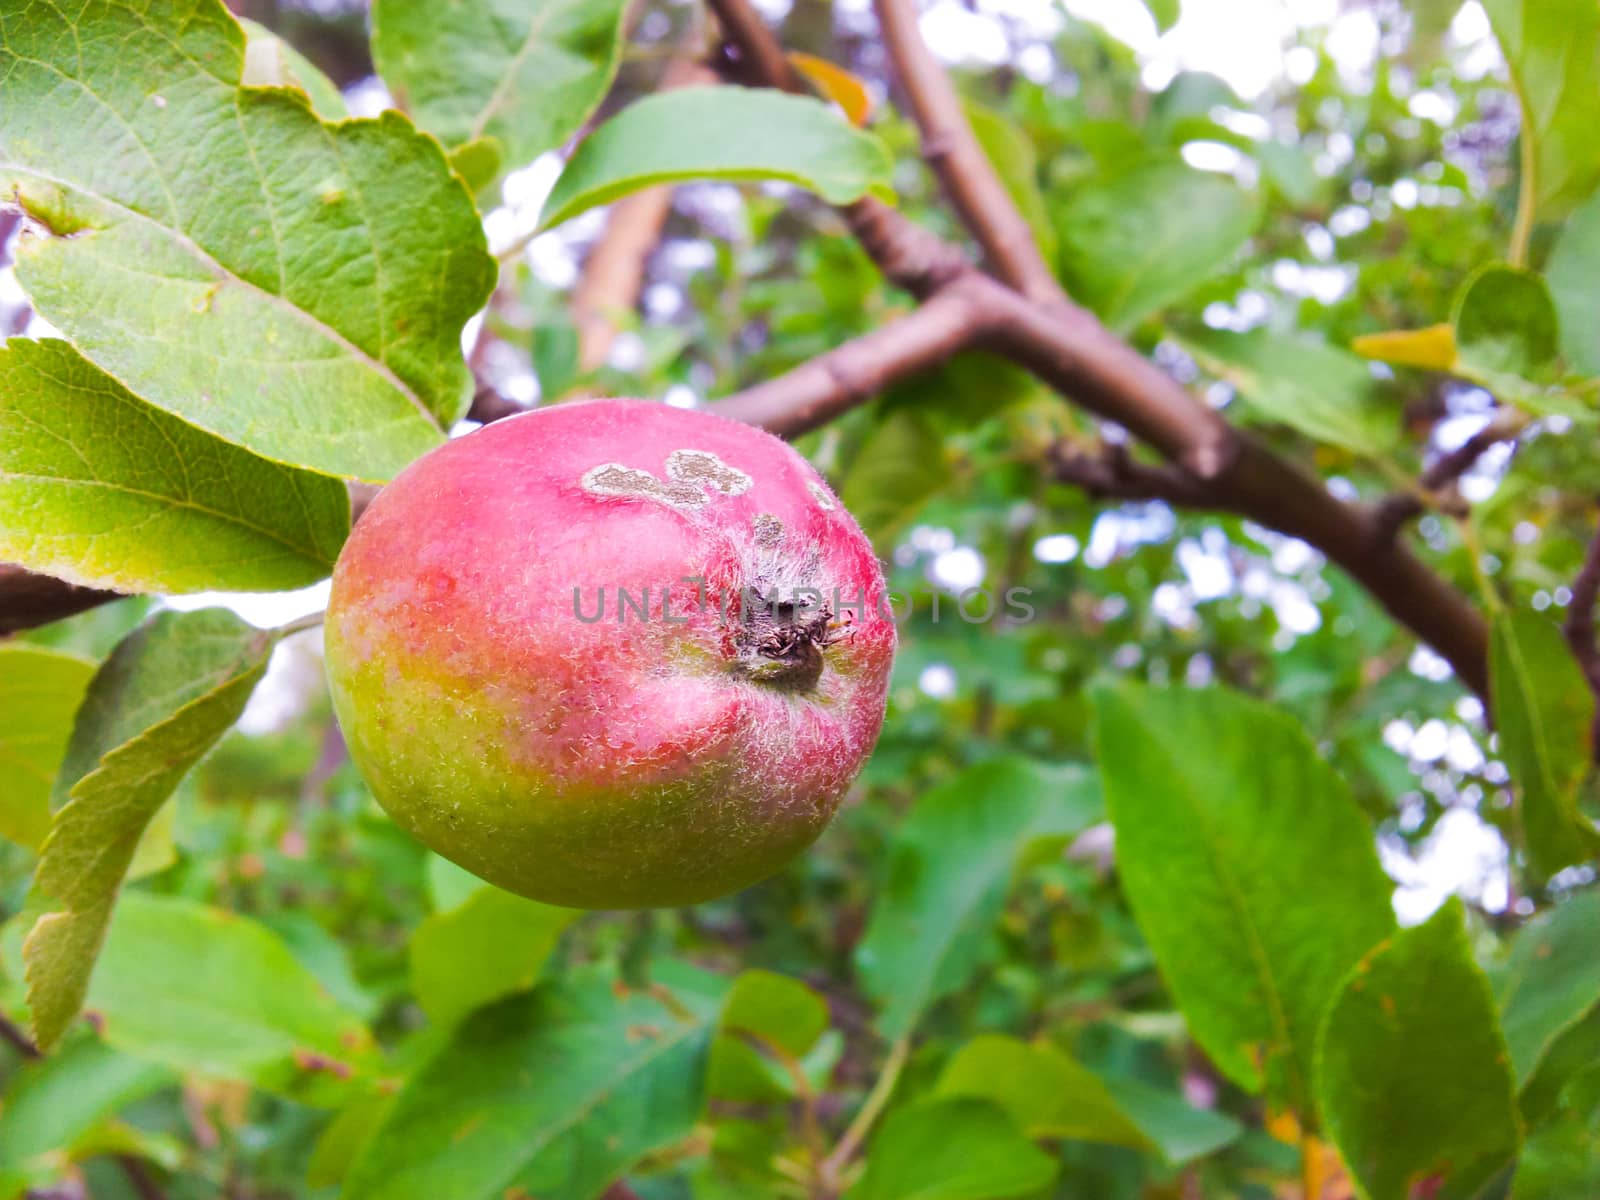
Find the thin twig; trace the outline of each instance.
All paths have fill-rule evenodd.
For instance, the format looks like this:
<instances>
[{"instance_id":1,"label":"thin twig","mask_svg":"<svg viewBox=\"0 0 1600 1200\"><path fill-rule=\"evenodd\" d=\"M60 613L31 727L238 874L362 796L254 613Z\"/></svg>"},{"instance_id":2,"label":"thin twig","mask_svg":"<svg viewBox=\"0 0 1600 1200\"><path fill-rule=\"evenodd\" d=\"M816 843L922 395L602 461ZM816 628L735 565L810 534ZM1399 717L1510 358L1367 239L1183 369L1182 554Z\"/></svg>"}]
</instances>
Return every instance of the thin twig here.
<instances>
[{"instance_id":1,"label":"thin twig","mask_svg":"<svg viewBox=\"0 0 1600 1200\"><path fill-rule=\"evenodd\" d=\"M1563 632L1574 656L1591 690L1600 703L1600 643L1596 637L1595 606L1600 594L1600 528L1597 528L1588 545L1582 565L1573 582ZM1593 752L1600 757L1600 707L1597 707L1592 733Z\"/></svg>"},{"instance_id":2,"label":"thin twig","mask_svg":"<svg viewBox=\"0 0 1600 1200\"><path fill-rule=\"evenodd\" d=\"M4 1017L0 1015L0 1040L10 1044L24 1059L37 1059L42 1057L42 1053L31 1039L17 1026Z\"/></svg>"},{"instance_id":3,"label":"thin twig","mask_svg":"<svg viewBox=\"0 0 1600 1200\"><path fill-rule=\"evenodd\" d=\"M1032 229L1012 200L970 126L957 91L920 34L916 0L875 0L874 5L885 45L920 132L922 152L966 227L973 233L998 277L1026 296L1037 301L1059 301L1065 297L1039 249Z\"/></svg>"},{"instance_id":4,"label":"thin twig","mask_svg":"<svg viewBox=\"0 0 1600 1200\"><path fill-rule=\"evenodd\" d=\"M1056 480L1080 487L1093 498L1132 501L1160 500L1180 507L1203 508L1214 502L1206 487L1187 473L1169 464L1156 465L1139 462L1132 458L1126 445L1121 443L1104 444L1092 451L1063 440L1051 449L1050 459Z\"/></svg>"},{"instance_id":5,"label":"thin twig","mask_svg":"<svg viewBox=\"0 0 1600 1200\"><path fill-rule=\"evenodd\" d=\"M1431 504L1457 516L1465 515L1466 507L1453 490L1462 478L1488 450L1501 443L1516 440L1530 419L1518 409L1505 408L1458 447L1442 455L1420 474L1415 491L1394 493L1379 500L1374 510L1380 542L1391 542L1405 523L1425 511Z\"/></svg>"}]
</instances>

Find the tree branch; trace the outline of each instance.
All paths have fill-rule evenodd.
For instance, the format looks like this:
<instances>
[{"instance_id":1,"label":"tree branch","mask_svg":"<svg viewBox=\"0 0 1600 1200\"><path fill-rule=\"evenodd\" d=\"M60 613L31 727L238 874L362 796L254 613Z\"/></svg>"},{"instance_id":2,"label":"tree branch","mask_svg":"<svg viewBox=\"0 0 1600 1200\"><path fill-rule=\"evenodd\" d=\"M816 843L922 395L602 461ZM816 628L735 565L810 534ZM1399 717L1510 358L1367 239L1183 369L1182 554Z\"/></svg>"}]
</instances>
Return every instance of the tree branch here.
<instances>
[{"instance_id":1,"label":"tree branch","mask_svg":"<svg viewBox=\"0 0 1600 1200\"><path fill-rule=\"evenodd\" d=\"M894 210L868 198L840 210L888 279L930 305L947 289L959 288L980 331L973 342L1015 361L1087 410L1122 426L1160 452L1179 474L1163 473L1160 485L1190 506L1233 512L1312 544L1363 585L1393 617L1445 656L1465 685L1483 694L1487 686L1487 624L1466 598L1388 533L1375 508L1341 502L1311 475L1238 430L1058 291L1034 281L1028 296L974 270L960 251ZM809 428L861 401L926 360L912 353L865 361L900 346L867 336L850 345L856 374L843 381L804 367L721 403L719 412L750 412L767 428ZM925 138L957 116L927 77L909 0L876 0L899 62L910 62L914 114L937 123L923 129ZM766 65L768 84L800 90L780 47L745 0L708 0L745 64ZM1005 222L986 206L978 213L980 189L959 203L998 269L1034 273L998 252L1015 255Z\"/></svg>"},{"instance_id":2,"label":"tree branch","mask_svg":"<svg viewBox=\"0 0 1600 1200\"><path fill-rule=\"evenodd\" d=\"M1186 472L1169 465L1153 465L1134 461L1123 443L1105 443L1093 451L1064 440L1052 447L1050 455L1055 477L1058 481L1081 487L1091 498L1130 501L1160 500L1179 507L1204 508L1212 502L1205 487Z\"/></svg>"},{"instance_id":3,"label":"tree branch","mask_svg":"<svg viewBox=\"0 0 1600 1200\"><path fill-rule=\"evenodd\" d=\"M714 412L761 427L788 439L827 423L853 406L868 400L899 379L942 362L983 338L999 311L987 303L975 275L939 290L912 312L789 371L710 406Z\"/></svg>"},{"instance_id":4,"label":"tree branch","mask_svg":"<svg viewBox=\"0 0 1600 1200\"><path fill-rule=\"evenodd\" d=\"M960 218L977 239L996 275L1023 295L1038 301L1061 301L1065 296L1040 251L1032 230L1012 200L971 128L956 89L920 34L915 0L875 0L874 6L887 50L920 132L922 152Z\"/></svg>"},{"instance_id":5,"label":"tree branch","mask_svg":"<svg viewBox=\"0 0 1600 1200\"><path fill-rule=\"evenodd\" d=\"M1452 489L1491 447L1516 438L1529 421L1520 410L1506 408L1500 410L1486 425L1457 448L1442 455L1420 474L1416 491L1396 493L1378 502L1376 517L1385 540L1393 540L1405 522L1422 513L1432 501ZM1453 515L1465 515L1466 507L1457 495L1453 504L1438 504Z\"/></svg>"},{"instance_id":6,"label":"tree branch","mask_svg":"<svg viewBox=\"0 0 1600 1200\"><path fill-rule=\"evenodd\" d=\"M616 314L633 310L638 302L649 256L659 242L672 205L673 187L659 184L621 198L610 207L604 229L588 252L570 304L579 335L578 369L585 374L603 365L618 331ZM714 73L703 64L685 56L672 58L661 78L661 91L714 82Z\"/></svg>"}]
</instances>

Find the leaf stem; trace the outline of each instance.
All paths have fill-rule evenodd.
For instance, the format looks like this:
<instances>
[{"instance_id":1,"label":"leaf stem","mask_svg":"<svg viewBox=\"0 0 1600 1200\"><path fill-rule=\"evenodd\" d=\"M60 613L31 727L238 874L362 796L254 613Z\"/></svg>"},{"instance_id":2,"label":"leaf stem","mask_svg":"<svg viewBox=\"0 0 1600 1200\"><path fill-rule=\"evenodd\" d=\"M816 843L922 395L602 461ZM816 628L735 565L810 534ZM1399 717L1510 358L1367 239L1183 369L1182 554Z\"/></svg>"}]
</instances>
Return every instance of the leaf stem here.
<instances>
[{"instance_id":1,"label":"leaf stem","mask_svg":"<svg viewBox=\"0 0 1600 1200\"><path fill-rule=\"evenodd\" d=\"M1537 173L1534 143L1529 130L1524 127L1521 136L1518 204L1508 252L1509 265L1524 270L1527 265L1537 199L1536 189ZM1524 115L1529 111L1524 104Z\"/></svg>"},{"instance_id":2,"label":"leaf stem","mask_svg":"<svg viewBox=\"0 0 1600 1200\"><path fill-rule=\"evenodd\" d=\"M876 1082L855 1118L841 1137L834 1150L822 1164L823 1178L836 1182L866 1139L890 1099L909 1055L910 1043L909 1036L903 1036L894 1043Z\"/></svg>"},{"instance_id":3,"label":"leaf stem","mask_svg":"<svg viewBox=\"0 0 1600 1200\"><path fill-rule=\"evenodd\" d=\"M280 639L286 638L295 634L317 628L323 624L325 616L325 611L320 611L297 619L278 628L275 632Z\"/></svg>"}]
</instances>

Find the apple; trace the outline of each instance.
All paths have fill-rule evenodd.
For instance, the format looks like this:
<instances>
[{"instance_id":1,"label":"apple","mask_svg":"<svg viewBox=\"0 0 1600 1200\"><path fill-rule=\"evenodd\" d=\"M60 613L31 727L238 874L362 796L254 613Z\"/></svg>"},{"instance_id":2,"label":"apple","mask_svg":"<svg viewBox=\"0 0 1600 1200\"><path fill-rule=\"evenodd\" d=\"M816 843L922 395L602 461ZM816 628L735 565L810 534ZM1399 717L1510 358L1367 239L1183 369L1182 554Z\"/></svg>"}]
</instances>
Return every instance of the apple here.
<instances>
[{"instance_id":1,"label":"apple","mask_svg":"<svg viewBox=\"0 0 1600 1200\"><path fill-rule=\"evenodd\" d=\"M381 491L357 523L335 567L326 621L326 663L335 709L354 761L392 818L435 851L503 888L544 902L593 909L695 904L743 888L777 871L821 834L874 745L883 719L896 635L879 564L864 533L808 462L778 438L720 416L640 401L601 400L548 407L491 424L426 454Z\"/></svg>"}]
</instances>

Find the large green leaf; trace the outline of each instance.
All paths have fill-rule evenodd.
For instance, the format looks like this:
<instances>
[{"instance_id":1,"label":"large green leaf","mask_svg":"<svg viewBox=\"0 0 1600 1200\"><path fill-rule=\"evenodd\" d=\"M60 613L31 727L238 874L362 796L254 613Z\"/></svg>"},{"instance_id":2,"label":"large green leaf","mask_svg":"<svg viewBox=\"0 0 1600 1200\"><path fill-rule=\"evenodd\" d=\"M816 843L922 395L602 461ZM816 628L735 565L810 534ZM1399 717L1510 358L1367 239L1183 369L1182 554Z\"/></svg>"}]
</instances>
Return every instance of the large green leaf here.
<instances>
[{"instance_id":1,"label":"large green leaf","mask_svg":"<svg viewBox=\"0 0 1600 1200\"><path fill-rule=\"evenodd\" d=\"M889 553L898 534L934 495L949 484L952 472L943 437L925 410L897 406L876 426L856 454L841 486L841 499L882 554Z\"/></svg>"},{"instance_id":2,"label":"large green leaf","mask_svg":"<svg viewBox=\"0 0 1600 1200\"><path fill-rule=\"evenodd\" d=\"M425 0L377 0L372 9L373 51L380 72L398 101L451 149L492 138L498 159L506 166L518 166L563 143L577 131L606 94L618 66L624 0L460 0L448 4Z\"/></svg>"},{"instance_id":3,"label":"large green leaf","mask_svg":"<svg viewBox=\"0 0 1600 1200\"><path fill-rule=\"evenodd\" d=\"M1370 831L1341 777L1324 761L1295 719L1257 701L1223 690L1154 690L1127 685L1096 689L1096 741L1107 806L1116 830L1117 862L1124 892L1195 1038L1227 1077L1290 1108L1307 1124L1314 1122L1312 1075L1318 1022L1345 972L1393 927L1389 883L1379 864Z\"/></svg>"},{"instance_id":4,"label":"large green leaf","mask_svg":"<svg viewBox=\"0 0 1600 1200\"><path fill-rule=\"evenodd\" d=\"M1550 251L1545 268L1546 282L1558 315L1562 351L1573 368L1588 376L1600 376L1600 290L1594 286L1594 280L1600 276L1600 193L1589 199L1566 221Z\"/></svg>"},{"instance_id":5,"label":"large green leaf","mask_svg":"<svg viewBox=\"0 0 1600 1200\"><path fill-rule=\"evenodd\" d=\"M1368 1200L1408 1200L1415 1184L1437 1175L1470 1185L1514 1153L1520 1138L1511 1066L1487 981L1472 960L1459 901L1452 899L1425 924L1396 934L1363 959L1350 974L1329 1009L1320 1040L1318 1087L1327 1129Z\"/></svg>"},{"instance_id":6,"label":"large green leaf","mask_svg":"<svg viewBox=\"0 0 1600 1200\"><path fill-rule=\"evenodd\" d=\"M41 845L50 828L50 790L72 732L74 717L95 668L92 662L71 654L23 644L0 645L0 775L6 782L0 793L0 835L32 849Z\"/></svg>"},{"instance_id":7,"label":"large green leaf","mask_svg":"<svg viewBox=\"0 0 1600 1200\"><path fill-rule=\"evenodd\" d=\"M1482 0L1503 51L1523 106L1523 171L1532 177L1523 184L1538 216L1546 220L1562 217L1600 185L1600 148L1593 135L1600 124L1600 8L1591 0Z\"/></svg>"},{"instance_id":8,"label":"large green leaf","mask_svg":"<svg viewBox=\"0 0 1600 1200\"><path fill-rule=\"evenodd\" d=\"M888 194L892 159L881 141L855 128L822 101L772 91L723 87L696 87L658 93L634 102L595 130L580 144L558 179L541 217L544 227L554 226L588 209L653 184L701 179L787 181L813 191L832 204L848 203L870 193Z\"/></svg>"},{"instance_id":9,"label":"large green leaf","mask_svg":"<svg viewBox=\"0 0 1600 1200\"><path fill-rule=\"evenodd\" d=\"M375 1045L361 1020L342 1008L271 930L246 917L181 899L130 891L119 904L86 1000L101 1035L111 1045L186 1073L242 1081L314 1105L335 1105L370 1087L375 1063Z\"/></svg>"},{"instance_id":10,"label":"large green leaf","mask_svg":"<svg viewBox=\"0 0 1600 1200\"><path fill-rule=\"evenodd\" d=\"M54 790L58 808L34 878L28 910L36 916L24 945L29 1004L40 1045L53 1045L78 1011L124 877L146 827L188 769L234 723L266 669L276 635L253 628L226 610L208 609L186 614L163 611L124 640L90 681Z\"/></svg>"},{"instance_id":11,"label":"large green leaf","mask_svg":"<svg viewBox=\"0 0 1600 1200\"><path fill-rule=\"evenodd\" d=\"M1578 810L1578 788L1589 766L1595 700L1557 627L1547 619L1526 611L1498 615L1491 626L1490 692L1498 730L1499 746L1517 791L1523 838L1530 868L1541 878L1600 853L1600 831Z\"/></svg>"},{"instance_id":12,"label":"large green leaf","mask_svg":"<svg viewBox=\"0 0 1600 1200\"><path fill-rule=\"evenodd\" d=\"M57 1055L23 1064L0 1099L5 1135L0 1137L0 1196L11 1196L29 1186L40 1187L54 1180L66 1164L76 1158L75 1148L82 1142L95 1140L95 1129L131 1102L176 1080L164 1067L126 1056L90 1037L75 1041Z\"/></svg>"},{"instance_id":13,"label":"large green leaf","mask_svg":"<svg viewBox=\"0 0 1600 1200\"><path fill-rule=\"evenodd\" d=\"M589 1200L644 1153L687 1136L699 1115L707 1045L716 1018L720 986L703 976L689 976L646 991L631 991L605 969L587 968L474 1013L460 1026L449 1044L405 1084L393 1109L352 1168L343 1194L346 1200L497 1200L506 1195L534 1195L547 1200Z\"/></svg>"},{"instance_id":14,"label":"large green leaf","mask_svg":"<svg viewBox=\"0 0 1600 1200\"><path fill-rule=\"evenodd\" d=\"M1055 218L1064 282L1075 298L1092 309L1113 329L1127 331L1144 318L1180 300L1231 262L1259 223L1259 202L1225 176L1193 169L1178 161L1145 163L1108 180L1073 189L1068 200L1056 209Z\"/></svg>"},{"instance_id":15,"label":"large green leaf","mask_svg":"<svg viewBox=\"0 0 1600 1200\"><path fill-rule=\"evenodd\" d=\"M1399 409L1384 402L1363 359L1315 338L1254 330L1244 333L1207 330L1191 332L1179 340L1205 370L1234 386L1253 416L1285 424L1315 439L1376 457L1396 444L1400 428Z\"/></svg>"},{"instance_id":16,"label":"large green leaf","mask_svg":"<svg viewBox=\"0 0 1600 1200\"><path fill-rule=\"evenodd\" d=\"M381 482L444 438L441 431L465 411L472 385L458 342L463 324L485 301L496 275L475 208L435 142L393 111L372 119L322 124L297 89L241 88L246 36L218 0L178 0L154 6L135 0L41 1L10 10L0 30L0 194L14 195L39 230L18 243L17 272L38 309L92 360L139 396L190 422L273 460Z\"/></svg>"},{"instance_id":17,"label":"large green leaf","mask_svg":"<svg viewBox=\"0 0 1600 1200\"><path fill-rule=\"evenodd\" d=\"M895 835L884 879L855 958L866 990L880 1007L879 1028L892 1039L908 1035L927 1006L967 983L989 952L993 930L1020 855L1030 842L1043 837L1067 838L1085 828L1100 816L1100 798L1092 776L1078 768L1051 768L1024 759L1003 758L973 766L922 796Z\"/></svg>"},{"instance_id":18,"label":"large green leaf","mask_svg":"<svg viewBox=\"0 0 1600 1200\"><path fill-rule=\"evenodd\" d=\"M195 592L211 589L263 591L302 587L328 575L349 528L350 504L341 482L267 461L144 403L62 341L16 340L0 345L0 557L78 584L127 591Z\"/></svg>"},{"instance_id":19,"label":"large green leaf","mask_svg":"<svg viewBox=\"0 0 1600 1200\"><path fill-rule=\"evenodd\" d=\"M866 1171L857 1187L850 1192L851 1200L994 1200L1039 1195L1057 1175L1056 1161L1029 1141L1000 1107L985 1100L960 1095L928 1100L890 1113L870 1145Z\"/></svg>"},{"instance_id":20,"label":"large green leaf","mask_svg":"<svg viewBox=\"0 0 1600 1200\"><path fill-rule=\"evenodd\" d=\"M580 914L577 910L556 907L519 897L490 885L482 885L461 905L429 916L416 930L410 942L410 972L413 991L425 1012L440 1025L448 1025L490 1001L532 985L566 927Z\"/></svg>"},{"instance_id":21,"label":"large green leaf","mask_svg":"<svg viewBox=\"0 0 1600 1200\"><path fill-rule=\"evenodd\" d=\"M1577 896L1535 919L1517 934L1504 967L1493 975L1500 1018L1519 1086L1527 1082L1554 1041L1600 1004L1600 891Z\"/></svg>"}]
</instances>

